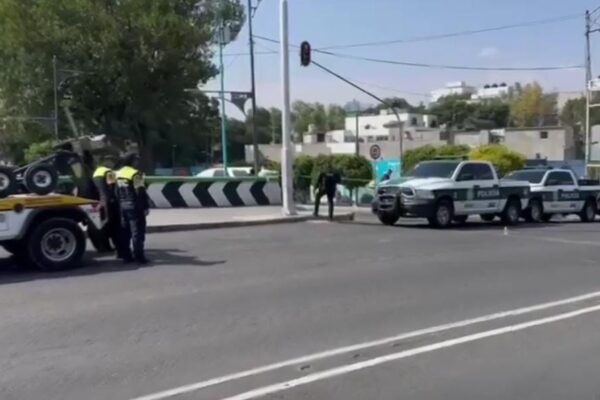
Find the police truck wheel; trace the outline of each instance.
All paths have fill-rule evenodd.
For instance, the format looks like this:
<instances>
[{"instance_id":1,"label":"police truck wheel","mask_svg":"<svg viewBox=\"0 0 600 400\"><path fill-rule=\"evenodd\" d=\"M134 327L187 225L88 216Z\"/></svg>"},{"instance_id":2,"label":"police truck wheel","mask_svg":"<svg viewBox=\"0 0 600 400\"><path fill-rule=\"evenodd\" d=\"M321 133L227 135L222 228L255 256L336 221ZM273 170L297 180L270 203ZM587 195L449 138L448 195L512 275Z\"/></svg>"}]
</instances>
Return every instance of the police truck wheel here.
<instances>
[{"instance_id":1,"label":"police truck wheel","mask_svg":"<svg viewBox=\"0 0 600 400\"><path fill-rule=\"evenodd\" d=\"M488 222L493 222L496 217L496 215L494 214L481 214L480 217L483 221Z\"/></svg>"},{"instance_id":2,"label":"police truck wheel","mask_svg":"<svg viewBox=\"0 0 600 400\"><path fill-rule=\"evenodd\" d=\"M17 183L15 175L12 169L4 166L0 166L0 198L4 198L10 195L15 193L17 188Z\"/></svg>"},{"instance_id":3,"label":"police truck wheel","mask_svg":"<svg viewBox=\"0 0 600 400\"><path fill-rule=\"evenodd\" d=\"M524 213L524 217L527 222L532 222L537 223L542 221L543 215L543 207L541 202L537 198L530 201L528 209Z\"/></svg>"},{"instance_id":4,"label":"police truck wheel","mask_svg":"<svg viewBox=\"0 0 600 400\"><path fill-rule=\"evenodd\" d=\"M29 192L40 195L45 195L50 193L55 190L58 184L58 175L56 171L52 166L45 164L36 164L26 169L24 176L24 182L26 187Z\"/></svg>"},{"instance_id":5,"label":"police truck wheel","mask_svg":"<svg viewBox=\"0 0 600 400\"><path fill-rule=\"evenodd\" d=\"M502 222L507 225L514 225L518 223L521 213L521 209L520 200L515 198L508 199L508 201L501 215Z\"/></svg>"},{"instance_id":6,"label":"police truck wheel","mask_svg":"<svg viewBox=\"0 0 600 400\"><path fill-rule=\"evenodd\" d=\"M86 243L86 239L83 232L76 222L68 219L57 218L53 218L45 221L36 226L26 240L27 248L34 266L40 270L49 272L70 269L80 266L85 251Z\"/></svg>"},{"instance_id":7,"label":"police truck wheel","mask_svg":"<svg viewBox=\"0 0 600 400\"><path fill-rule=\"evenodd\" d=\"M453 206L451 202L447 200L442 200L437 203L435 207L433 216L427 219L432 226L439 228L445 228L451 225L452 221L454 218L454 211Z\"/></svg>"},{"instance_id":8,"label":"police truck wheel","mask_svg":"<svg viewBox=\"0 0 600 400\"><path fill-rule=\"evenodd\" d=\"M385 225L391 226L395 224L398 221L399 217L396 213L380 212L379 214L378 212L378 217L381 223Z\"/></svg>"},{"instance_id":9,"label":"police truck wheel","mask_svg":"<svg viewBox=\"0 0 600 400\"><path fill-rule=\"evenodd\" d=\"M579 216L582 222L590 222L594 221L597 210L596 202L592 199L588 199L585 204L583 209Z\"/></svg>"}]
</instances>

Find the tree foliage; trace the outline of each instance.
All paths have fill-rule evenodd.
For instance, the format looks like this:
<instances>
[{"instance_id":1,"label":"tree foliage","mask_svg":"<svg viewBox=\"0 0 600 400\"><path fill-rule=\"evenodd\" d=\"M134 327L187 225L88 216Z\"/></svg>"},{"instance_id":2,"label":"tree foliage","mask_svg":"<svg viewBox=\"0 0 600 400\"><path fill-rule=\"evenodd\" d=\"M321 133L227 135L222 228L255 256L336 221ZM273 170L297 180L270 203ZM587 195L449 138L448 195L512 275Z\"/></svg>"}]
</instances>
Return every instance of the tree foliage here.
<instances>
[{"instance_id":1,"label":"tree foliage","mask_svg":"<svg viewBox=\"0 0 600 400\"><path fill-rule=\"evenodd\" d=\"M537 82L526 85L514 99L511 104L511 118L515 126L520 127L532 127L543 126L555 120L556 112L556 97L545 95L542 88Z\"/></svg>"},{"instance_id":2,"label":"tree foliage","mask_svg":"<svg viewBox=\"0 0 600 400\"><path fill-rule=\"evenodd\" d=\"M302 101L295 101L292 105L292 117L294 130L297 134L302 135L309 132L309 129L312 125L317 133L324 133L329 130L343 129L345 125L345 120L346 114L344 109L337 105L330 105L326 108L322 103L309 103Z\"/></svg>"},{"instance_id":3,"label":"tree foliage","mask_svg":"<svg viewBox=\"0 0 600 400\"><path fill-rule=\"evenodd\" d=\"M437 116L440 124L445 124L449 129L458 130L469 130L490 129L504 127L508 126L510 110L508 105L500 100L480 103L470 103L462 96L455 95L443 97L431 106L429 112Z\"/></svg>"},{"instance_id":4,"label":"tree foliage","mask_svg":"<svg viewBox=\"0 0 600 400\"><path fill-rule=\"evenodd\" d=\"M218 119L213 103L203 96L189 94L184 90L205 82L216 74L212 59L219 17L223 18L235 36L243 21L243 9L239 0L231 0L225 3L193 0L73 0L67 1L45 0L3 0L0 4L0 59L0 95L4 103L3 111L9 115L51 117L53 108L52 58L56 56L61 84L61 98L69 94L69 106L86 133L105 133L112 137L130 139L138 143L144 159L150 164L154 154L160 160L169 157L171 143L177 144L181 150L193 154L205 140L198 135L215 129ZM28 122L10 126L15 136L30 135L33 129L37 140L50 133L50 129L40 129ZM66 137L66 124L60 124L61 136Z\"/></svg>"},{"instance_id":5,"label":"tree foliage","mask_svg":"<svg viewBox=\"0 0 600 400\"><path fill-rule=\"evenodd\" d=\"M469 155L470 158L474 160L490 161L496 168L499 174L503 176L514 170L524 168L527 159L521 154L513 151L502 145L488 145L486 146L482 146L472 150Z\"/></svg>"}]
</instances>

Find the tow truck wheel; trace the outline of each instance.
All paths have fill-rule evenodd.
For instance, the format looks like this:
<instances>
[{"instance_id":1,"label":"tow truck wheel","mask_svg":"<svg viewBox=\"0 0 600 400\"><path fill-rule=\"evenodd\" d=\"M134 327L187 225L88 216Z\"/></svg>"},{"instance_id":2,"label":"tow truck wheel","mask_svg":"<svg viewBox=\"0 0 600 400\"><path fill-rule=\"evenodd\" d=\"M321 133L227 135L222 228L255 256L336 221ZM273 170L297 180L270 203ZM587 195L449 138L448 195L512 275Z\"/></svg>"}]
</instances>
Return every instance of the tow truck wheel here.
<instances>
[{"instance_id":1,"label":"tow truck wheel","mask_svg":"<svg viewBox=\"0 0 600 400\"><path fill-rule=\"evenodd\" d=\"M524 217L527 222L536 222L534 223L542 222L543 218L543 207L541 202L537 199L531 199L528 209L524 213Z\"/></svg>"},{"instance_id":2,"label":"tow truck wheel","mask_svg":"<svg viewBox=\"0 0 600 400\"><path fill-rule=\"evenodd\" d=\"M378 217L381 223L385 225L391 226L395 224L398 221L399 217L396 213L380 212L379 214L378 212Z\"/></svg>"},{"instance_id":3,"label":"tow truck wheel","mask_svg":"<svg viewBox=\"0 0 600 400\"><path fill-rule=\"evenodd\" d=\"M585 204L583 209L579 216L582 222L590 222L594 221L596 213L597 213L597 209L595 201L592 199L588 199Z\"/></svg>"},{"instance_id":4,"label":"tow truck wheel","mask_svg":"<svg viewBox=\"0 0 600 400\"><path fill-rule=\"evenodd\" d=\"M29 192L40 195L45 195L50 193L55 190L58 184L58 175L56 171L52 166L45 164L35 164L27 169L24 174L24 182L26 187Z\"/></svg>"},{"instance_id":5,"label":"tow truck wheel","mask_svg":"<svg viewBox=\"0 0 600 400\"><path fill-rule=\"evenodd\" d=\"M433 226L439 228L445 228L449 226L454 218L454 211L452 203L448 200L440 200L436 205L434 210L434 214L432 217L428 218L428 222Z\"/></svg>"},{"instance_id":6,"label":"tow truck wheel","mask_svg":"<svg viewBox=\"0 0 600 400\"><path fill-rule=\"evenodd\" d=\"M4 166L0 166L0 198L4 198L16 192L17 184L16 178L14 173L12 169Z\"/></svg>"},{"instance_id":7,"label":"tow truck wheel","mask_svg":"<svg viewBox=\"0 0 600 400\"><path fill-rule=\"evenodd\" d=\"M75 221L61 218L52 218L42 222L36 226L27 238L27 248L34 266L40 270L49 272L75 268L79 266L85 251L86 245L86 239L84 233Z\"/></svg>"}]
</instances>

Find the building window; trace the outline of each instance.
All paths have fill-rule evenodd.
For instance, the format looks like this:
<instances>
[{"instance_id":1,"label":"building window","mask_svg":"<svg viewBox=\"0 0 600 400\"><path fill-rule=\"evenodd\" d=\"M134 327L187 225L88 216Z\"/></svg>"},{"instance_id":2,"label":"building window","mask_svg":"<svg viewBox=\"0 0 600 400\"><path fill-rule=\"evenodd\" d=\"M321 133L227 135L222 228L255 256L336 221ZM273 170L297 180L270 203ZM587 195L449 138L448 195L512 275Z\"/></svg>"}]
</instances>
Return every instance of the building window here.
<instances>
[{"instance_id":1,"label":"building window","mask_svg":"<svg viewBox=\"0 0 600 400\"><path fill-rule=\"evenodd\" d=\"M418 121L416 117L412 117L411 122L411 126L417 126L418 122Z\"/></svg>"},{"instance_id":2,"label":"building window","mask_svg":"<svg viewBox=\"0 0 600 400\"><path fill-rule=\"evenodd\" d=\"M548 132L546 131L541 131L540 134L540 139L548 139Z\"/></svg>"}]
</instances>

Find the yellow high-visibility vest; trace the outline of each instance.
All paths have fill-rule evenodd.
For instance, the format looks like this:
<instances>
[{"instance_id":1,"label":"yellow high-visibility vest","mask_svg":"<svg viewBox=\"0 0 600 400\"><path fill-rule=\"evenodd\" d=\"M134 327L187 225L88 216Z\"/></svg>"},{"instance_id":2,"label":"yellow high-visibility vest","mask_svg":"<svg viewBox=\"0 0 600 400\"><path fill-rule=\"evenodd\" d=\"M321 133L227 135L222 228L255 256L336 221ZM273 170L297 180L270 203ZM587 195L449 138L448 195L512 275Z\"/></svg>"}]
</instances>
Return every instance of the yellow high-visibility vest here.
<instances>
[{"instance_id":1,"label":"yellow high-visibility vest","mask_svg":"<svg viewBox=\"0 0 600 400\"><path fill-rule=\"evenodd\" d=\"M93 178L103 178L105 177L107 173L111 172L113 171L109 168L102 166L101 166L97 168L96 169L93 174Z\"/></svg>"},{"instance_id":2,"label":"yellow high-visibility vest","mask_svg":"<svg viewBox=\"0 0 600 400\"><path fill-rule=\"evenodd\" d=\"M144 186L144 178L142 173L138 170L132 167L126 166L118 171L116 175L117 181L125 181L127 184L131 184L135 187L140 187Z\"/></svg>"}]
</instances>

